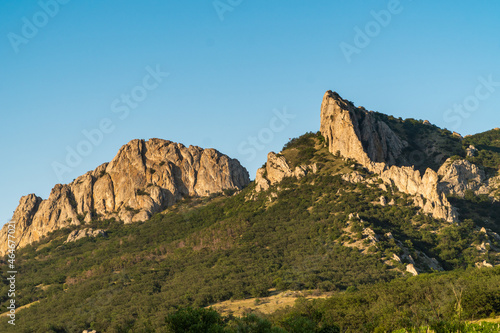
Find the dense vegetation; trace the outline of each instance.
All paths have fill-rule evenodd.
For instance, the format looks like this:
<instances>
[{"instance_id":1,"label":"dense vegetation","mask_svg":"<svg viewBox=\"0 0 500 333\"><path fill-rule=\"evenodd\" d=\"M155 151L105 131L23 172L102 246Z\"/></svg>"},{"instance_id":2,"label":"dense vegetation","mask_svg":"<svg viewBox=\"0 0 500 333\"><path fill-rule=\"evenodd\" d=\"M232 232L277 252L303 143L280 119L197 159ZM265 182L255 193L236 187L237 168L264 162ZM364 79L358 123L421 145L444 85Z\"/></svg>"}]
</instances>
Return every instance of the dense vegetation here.
<instances>
[{"instance_id":1,"label":"dense vegetation","mask_svg":"<svg viewBox=\"0 0 500 333\"><path fill-rule=\"evenodd\" d=\"M378 327L395 328L407 327L409 322L420 325L433 324L453 317L456 303L450 295L449 284L458 279L464 285L463 311L459 314L465 318L485 317L498 312L498 270L464 271L478 261L489 260L488 253L479 252L473 244L480 244L485 236L476 230L483 222L472 217L459 225L451 225L418 213L410 198L392 188L382 192L379 182L353 161L334 156L323 147L323 139L318 133L309 133L286 144L282 153L292 165L317 163L320 172L299 179L287 178L267 191L256 195L252 185L234 196L229 193L203 198L188 198L146 222L128 225L112 220L91 222L89 226L107 229L107 237L88 238L72 243L64 243L71 229L57 230L40 242L24 247L18 254L17 306L40 302L18 312L15 330L4 321L0 321L0 332L75 332L93 328L100 332L153 332L170 328L194 316L224 329L243 327L239 332L259 332L255 327L275 327L275 332L336 332L337 328L352 327L352 331L372 331ZM302 303L269 317L224 318L212 312L197 309L223 300L266 296L272 287L281 290L317 289L335 293L329 300ZM425 254L436 258L444 268L461 270L449 275L432 275L406 280L405 266L411 257L421 264ZM373 184L353 184L343 180L341 174L354 170L373 178ZM3 271L0 295L1 313L6 311L8 286ZM372 229L380 239L372 242L364 231ZM380 196L394 201L394 205L380 205ZM394 254L405 256L400 263L392 259Z\"/></svg>"},{"instance_id":2,"label":"dense vegetation","mask_svg":"<svg viewBox=\"0 0 500 333\"><path fill-rule=\"evenodd\" d=\"M460 137L447 130L423 121L410 118L404 120L376 112L375 116L389 125L389 126L400 138L409 144L404 150L402 155L399 159L398 164L403 165L413 165L423 173L429 168L437 171L447 158L455 155L465 157L465 152L462 146Z\"/></svg>"},{"instance_id":3,"label":"dense vegetation","mask_svg":"<svg viewBox=\"0 0 500 333\"><path fill-rule=\"evenodd\" d=\"M473 145L478 150L478 154L476 156L467 158L470 162L475 163L484 167L488 175L495 176L500 168L500 130L495 129L489 131L471 136L465 138L463 143L465 148L469 147L469 145Z\"/></svg>"},{"instance_id":4,"label":"dense vegetation","mask_svg":"<svg viewBox=\"0 0 500 333\"><path fill-rule=\"evenodd\" d=\"M472 191L468 191L463 198L455 197L450 197L449 200L455 208L457 207L461 217L465 219L471 219L475 221L481 221L487 227L500 234L500 223L498 223L500 214L500 202L492 200L491 196L485 195L475 195ZM485 173L488 178L498 176L500 167L500 130L496 129L464 138L463 143L464 150L472 145L478 150L475 156L469 156L466 159L484 169ZM498 199L500 196L500 190L497 190L491 194Z\"/></svg>"},{"instance_id":5,"label":"dense vegetation","mask_svg":"<svg viewBox=\"0 0 500 333\"><path fill-rule=\"evenodd\" d=\"M359 289L336 293L331 297L324 299L307 300L299 297L293 307L280 310L270 315L251 313L242 318L224 317L209 309L201 309L183 308L168 316L166 321L169 332L202 332L193 328L211 327L214 332L390 332L418 332L420 328L431 328L435 333L454 332L482 332L495 333L500 331L500 324L472 324L465 321L486 316L495 316L500 310L500 268L493 269L473 270L429 274L370 285L360 286Z\"/></svg>"}]
</instances>

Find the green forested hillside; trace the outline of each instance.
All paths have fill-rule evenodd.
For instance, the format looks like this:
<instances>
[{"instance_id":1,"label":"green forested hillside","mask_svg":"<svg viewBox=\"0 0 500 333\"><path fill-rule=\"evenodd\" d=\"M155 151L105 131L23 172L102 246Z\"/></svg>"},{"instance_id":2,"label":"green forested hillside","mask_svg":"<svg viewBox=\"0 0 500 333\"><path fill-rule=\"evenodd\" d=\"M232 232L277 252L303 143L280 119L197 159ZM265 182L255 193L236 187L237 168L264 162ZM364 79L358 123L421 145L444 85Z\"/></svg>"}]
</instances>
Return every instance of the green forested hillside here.
<instances>
[{"instance_id":1,"label":"green forested hillside","mask_svg":"<svg viewBox=\"0 0 500 333\"><path fill-rule=\"evenodd\" d=\"M476 156L468 158L471 162L481 165L486 168L490 175L495 175L500 168L500 130L494 129L489 131L466 137L463 142L465 148L472 144L478 150L478 154Z\"/></svg>"},{"instance_id":2,"label":"green forested hillside","mask_svg":"<svg viewBox=\"0 0 500 333\"><path fill-rule=\"evenodd\" d=\"M223 317L211 310L205 309L182 308L167 316L168 332L200 332L199 327L216 332L311 332L325 333L350 332L434 332L438 333L455 332L466 333L471 332L497 333L500 329L500 323L471 323L467 321L475 318L494 317L500 307L500 294L497 289L500 282L500 269L473 270L426 274L415 277L396 279L391 281L362 286L343 292L336 293L329 298L310 300L298 298L293 307L279 310L270 315L258 314L249 314L240 319L231 316Z\"/></svg>"},{"instance_id":3,"label":"green forested hillside","mask_svg":"<svg viewBox=\"0 0 500 333\"><path fill-rule=\"evenodd\" d=\"M378 119L384 122L404 141L408 144L397 162L400 165L410 165L420 170L423 175L428 167L437 171L447 158L456 155L461 156L465 156L465 151L462 146L460 138L449 131L438 127L422 120L417 120L412 118L406 119L397 118L376 112L375 115Z\"/></svg>"},{"instance_id":4,"label":"green forested hillside","mask_svg":"<svg viewBox=\"0 0 500 333\"><path fill-rule=\"evenodd\" d=\"M465 219L471 219L475 221L480 221L487 227L497 232L500 232L500 191L498 185L494 186L495 182L491 180L500 175L500 130L494 129L489 131L465 137L463 141L463 147L464 151L471 145L477 149L475 156L471 156L465 157L468 161L475 164L484 170L487 177L491 183L493 192L489 195L476 195L469 191L464 198L450 197L449 199L453 206L457 207L461 217ZM493 196L497 200L492 200Z\"/></svg>"},{"instance_id":5,"label":"green forested hillside","mask_svg":"<svg viewBox=\"0 0 500 333\"><path fill-rule=\"evenodd\" d=\"M188 198L146 222L128 225L113 220L92 222L90 226L107 230L107 237L87 238L64 244L70 229L58 230L40 242L24 248L17 253L18 277L17 306L40 302L18 313L15 328L0 320L0 332L78 332L90 328L103 332L153 332L165 330L169 322L165 318L183 306L203 307L222 300L266 296L270 288L281 290L317 289L334 292L335 298L313 306L320 319L343 328L356 322L362 327L370 321L385 323L392 312L389 303L400 297L391 291L401 287L406 296L400 300L402 309L397 319L415 311L415 320L428 317L418 305L414 308L405 297L422 297L421 303L426 304L426 296L438 300L442 291L431 286L440 279L450 282L461 275L462 270L473 267L476 262L490 259L488 253L480 252L474 244L481 244L484 237L477 229L479 221L466 220L459 225L451 225L418 213L408 196L391 189L382 191L377 180L372 184L353 184L342 180L341 174L355 169L361 173L366 172L352 161L333 156L323 147L321 135L310 133L286 145L282 153L292 165L315 162L319 167L319 173L311 173L301 179L287 178L265 192L255 193L252 185L237 194L227 193L207 198ZM445 269L459 269L456 273L434 280L431 276L406 280L405 264L410 261L397 262L391 258L405 253L421 264L423 254L436 258ZM498 270L484 270L484 276L463 272L464 285L471 279L491 283L497 280ZM463 312L468 317L487 316L500 310L495 293L492 303L479 308L482 312ZM295 310L288 310L269 319L285 328L286 317L295 311L305 311L300 306ZM6 312L7 298L6 273L2 272L1 312ZM446 319L455 303L448 297L443 309L437 319ZM433 289L426 294L418 294L410 287L414 284ZM362 319L355 319L352 304L358 304ZM370 228L379 238L378 242L371 241L366 232ZM394 205L380 205L380 196L394 201ZM385 293L388 298L382 304L378 300ZM395 327L405 322L393 321L390 325ZM433 271L422 264L423 270ZM395 279L394 284L384 284ZM354 220L351 215L360 215Z\"/></svg>"}]
</instances>

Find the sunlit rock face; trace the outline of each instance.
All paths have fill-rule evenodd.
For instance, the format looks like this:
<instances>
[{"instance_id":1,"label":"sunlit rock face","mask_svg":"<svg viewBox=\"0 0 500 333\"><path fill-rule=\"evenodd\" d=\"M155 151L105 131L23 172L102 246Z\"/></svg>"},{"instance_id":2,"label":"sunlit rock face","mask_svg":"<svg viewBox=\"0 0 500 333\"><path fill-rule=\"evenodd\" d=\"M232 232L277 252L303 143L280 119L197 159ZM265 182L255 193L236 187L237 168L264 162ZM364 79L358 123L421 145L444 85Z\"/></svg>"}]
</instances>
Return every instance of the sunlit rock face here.
<instances>
[{"instance_id":1,"label":"sunlit rock face","mask_svg":"<svg viewBox=\"0 0 500 333\"><path fill-rule=\"evenodd\" d=\"M204 196L230 189L242 189L250 182L247 170L236 160L230 158L214 149L204 149L193 146L186 147L181 144L159 139L149 140L134 140L123 146L113 160L79 177L69 184L65 185L58 184L52 190L48 199L44 200L33 194L22 197L12 219L16 225L15 234L17 246L21 247L36 241L53 230L72 225L78 225L95 219L115 217L129 223L146 220L153 214L163 210L186 196ZM0 251L3 255L7 249L7 237L8 230L6 226L0 231Z\"/></svg>"}]
</instances>

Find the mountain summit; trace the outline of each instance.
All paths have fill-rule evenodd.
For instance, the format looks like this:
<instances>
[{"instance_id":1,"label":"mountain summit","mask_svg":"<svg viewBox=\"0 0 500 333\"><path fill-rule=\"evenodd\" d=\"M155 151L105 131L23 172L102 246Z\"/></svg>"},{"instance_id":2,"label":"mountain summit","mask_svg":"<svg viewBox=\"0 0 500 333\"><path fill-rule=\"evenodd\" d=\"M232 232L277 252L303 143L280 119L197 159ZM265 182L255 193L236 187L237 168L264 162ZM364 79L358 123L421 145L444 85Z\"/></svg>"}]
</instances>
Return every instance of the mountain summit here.
<instances>
[{"instance_id":1,"label":"mountain summit","mask_svg":"<svg viewBox=\"0 0 500 333\"><path fill-rule=\"evenodd\" d=\"M412 197L415 205L436 219L443 219L449 222L459 222L459 212L449 201L447 196L464 197L468 191L476 195L486 195L497 201L500 178L495 170L500 166L488 167L494 159L497 148L485 145L486 149L479 151L472 145L466 143L471 140L475 141L474 137L465 139L457 133L453 133L439 128L426 121L411 119L402 120L380 113L367 110L363 107L357 107L351 102L342 98L337 92L326 91L321 106L321 117L320 132L326 142L329 152L357 162L374 177L378 176L382 188L386 189L391 187ZM298 178L309 170L317 169L316 165L298 165L293 172L283 157L270 152L265 168L258 169L256 177L257 191L265 190L271 185L280 181L286 176L294 176ZM355 171L344 175L345 179L354 182L367 182L359 172ZM491 138L499 137L500 130L491 130ZM475 155L488 157L476 159ZM484 172L490 170L489 176Z\"/></svg>"},{"instance_id":2,"label":"mountain summit","mask_svg":"<svg viewBox=\"0 0 500 333\"><path fill-rule=\"evenodd\" d=\"M185 196L205 196L231 189L240 190L250 182L247 170L236 160L230 158L214 149L204 149L194 146L185 147L181 144L159 139L149 140L133 140L122 147L114 159L79 177L67 185L58 184L52 190L48 200L43 200L34 194L21 197L19 205L15 211L12 220L16 221L16 231L15 235L18 247L22 247L35 241L52 231L71 225L78 225L98 218L116 218L128 223L147 220L155 213L165 209ZM3 255L7 249L7 227L5 226L0 232L0 251Z\"/></svg>"}]
</instances>

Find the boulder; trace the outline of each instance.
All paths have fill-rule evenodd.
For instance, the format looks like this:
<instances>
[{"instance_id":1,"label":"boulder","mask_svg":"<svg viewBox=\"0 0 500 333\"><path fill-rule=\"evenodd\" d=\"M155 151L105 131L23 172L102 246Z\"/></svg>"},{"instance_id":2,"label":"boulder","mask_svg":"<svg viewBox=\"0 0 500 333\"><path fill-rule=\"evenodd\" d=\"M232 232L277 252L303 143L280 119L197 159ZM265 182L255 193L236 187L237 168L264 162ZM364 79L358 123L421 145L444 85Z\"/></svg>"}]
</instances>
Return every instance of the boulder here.
<instances>
[{"instance_id":1,"label":"boulder","mask_svg":"<svg viewBox=\"0 0 500 333\"><path fill-rule=\"evenodd\" d=\"M478 151L475 147L476 146L470 145L466 150L467 157L473 157L477 155Z\"/></svg>"},{"instance_id":2,"label":"boulder","mask_svg":"<svg viewBox=\"0 0 500 333\"><path fill-rule=\"evenodd\" d=\"M417 270L413 264L407 264L406 267L406 271L410 273L415 276L419 274Z\"/></svg>"}]
</instances>

